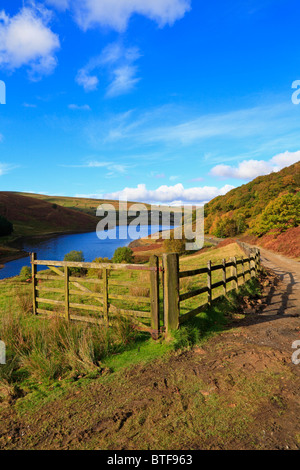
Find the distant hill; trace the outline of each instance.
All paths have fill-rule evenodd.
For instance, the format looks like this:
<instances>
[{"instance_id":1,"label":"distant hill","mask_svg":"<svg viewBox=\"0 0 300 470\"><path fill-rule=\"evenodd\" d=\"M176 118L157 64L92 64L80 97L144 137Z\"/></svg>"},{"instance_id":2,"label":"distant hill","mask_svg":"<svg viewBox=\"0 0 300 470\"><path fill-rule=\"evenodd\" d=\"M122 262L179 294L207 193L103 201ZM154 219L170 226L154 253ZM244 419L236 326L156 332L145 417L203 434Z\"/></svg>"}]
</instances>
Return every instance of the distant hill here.
<instances>
[{"instance_id":1,"label":"distant hill","mask_svg":"<svg viewBox=\"0 0 300 470\"><path fill-rule=\"evenodd\" d=\"M80 211L90 215L95 216L97 208L102 204L110 204L114 206L117 211L119 207L119 201L113 200L95 199L91 198L79 197L50 196L46 195L26 193L15 193L23 196L36 198L47 202ZM144 204L149 208L151 207L147 204ZM128 204L132 204L129 201Z\"/></svg>"},{"instance_id":2,"label":"distant hill","mask_svg":"<svg viewBox=\"0 0 300 470\"><path fill-rule=\"evenodd\" d=\"M54 232L66 232L70 231L77 232L91 231L95 230L97 223L99 219L94 215L77 211L71 208L63 207L55 202L48 202L38 198L11 192L0 192L0 214L13 223L14 231L14 236L23 236L36 235Z\"/></svg>"},{"instance_id":3,"label":"distant hill","mask_svg":"<svg viewBox=\"0 0 300 470\"><path fill-rule=\"evenodd\" d=\"M271 232L281 233L291 228L299 226L300 222L300 161L278 172L275 172L265 176L261 176L248 183L230 191L226 195L217 197L205 205L205 232L220 237L230 237L239 235L243 233L252 234L259 237Z\"/></svg>"}]
</instances>

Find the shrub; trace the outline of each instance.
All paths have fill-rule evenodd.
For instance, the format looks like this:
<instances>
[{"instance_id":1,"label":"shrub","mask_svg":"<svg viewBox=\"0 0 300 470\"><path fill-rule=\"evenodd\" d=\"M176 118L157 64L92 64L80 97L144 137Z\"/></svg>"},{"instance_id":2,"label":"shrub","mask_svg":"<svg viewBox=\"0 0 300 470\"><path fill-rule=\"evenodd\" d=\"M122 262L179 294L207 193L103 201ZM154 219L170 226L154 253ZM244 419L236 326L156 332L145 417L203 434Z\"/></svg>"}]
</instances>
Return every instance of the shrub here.
<instances>
[{"instance_id":1,"label":"shrub","mask_svg":"<svg viewBox=\"0 0 300 470\"><path fill-rule=\"evenodd\" d=\"M9 221L3 216L0 215L0 236L5 236L10 235L13 231L13 224Z\"/></svg>"},{"instance_id":2,"label":"shrub","mask_svg":"<svg viewBox=\"0 0 300 470\"><path fill-rule=\"evenodd\" d=\"M64 261L75 262L84 262L84 258L83 253L82 251L77 251L73 250L64 256ZM70 270L70 274L83 274L84 270L81 268L69 268Z\"/></svg>"},{"instance_id":3,"label":"shrub","mask_svg":"<svg viewBox=\"0 0 300 470\"><path fill-rule=\"evenodd\" d=\"M102 269L98 269L90 268L87 273L87 277L94 278L102 279L103 272ZM107 258L98 257L93 260L93 263L100 263L98 264L105 263L110 263L110 260ZM108 269L108 273L109 275L109 271Z\"/></svg>"},{"instance_id":4,"label":"shrub","mask_svg":"<svg viewBox=\"0 0 300 470\"><path fill-rule=\"evenodd\" d=\"M120 247L115 250L112 260L113 263L133 263L133 251L128 247Z\"/></svg>"},{"instance_id":5,"label":"shrub","mask_svg":"<svg viewBox=\"0 0 300 470\"><path fill-rule=\"evenodd\" d=\"M20 271L20 272L19 276L21 281L29 281L27 280L31 279L31 270L29 266L23 266Z\"/></svg>"},{"instance_id":6,"label":"shrub","mask_svg":"<svg viewBox=\"0 0 300 470\"><path fill-rule=\"evenodd\" d=\"M185 247L186 243L186 241L184 238L180 239L174 239L174 234L171 234L171 238L169 239L164 240L163 244L163 248L165 252L170 253L177 253L181 254L185 253L186 249Z\"/></svg>"}]
</instances>

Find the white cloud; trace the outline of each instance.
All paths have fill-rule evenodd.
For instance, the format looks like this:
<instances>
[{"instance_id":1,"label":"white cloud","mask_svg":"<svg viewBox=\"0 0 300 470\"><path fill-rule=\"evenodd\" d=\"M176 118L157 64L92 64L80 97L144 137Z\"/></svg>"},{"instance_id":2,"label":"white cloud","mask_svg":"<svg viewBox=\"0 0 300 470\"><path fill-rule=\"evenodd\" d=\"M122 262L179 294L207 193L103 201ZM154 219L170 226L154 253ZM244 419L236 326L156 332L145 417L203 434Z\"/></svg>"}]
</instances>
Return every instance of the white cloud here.
<instances>
[{"instance_id":1,"label":"white cloud","mask_svg":"<svg viewBox=\"0 0 300 470\"><path fill-rule=\"evenodd\" d=\"M98 26L111 28L120 32L125 31L132 15L137 14L142 15L154 21L161 27L167 25L173 25L175 21L183 17L191 8L191 0L68 0L46 0L61 9L65 9L68 5L73 13L78 24L84 30Z\"/></svg>"},{"instance_id":2,"label":"white cloud","mask_svg":"<svg viewBox=\"0 0 300 470\"><path fill-rule=\"evenodd\" d=\"M41 6L37 7L33 3L31 7L23 7L15 16L11 17L6 14L3 9L0 13L0 66L12 70L25 66L29 66L29 75L32 80L38 80L42 75L51 74L58 63L54 53L59 49L60 45L58 36L52 32L48 25L51 18L50 12Z\"/></svg>"},{"instance_id":3,"label":"white cloud","mask_svg":"<svg viewBox=\"0 0 300 470\"><path fill-rule=\"evenodd\" d=\"M90 111L91 109L89 105L85 104L86 105L69 104L68 107L69 109L74 110L81 110Z\"/></svg>"},{"instance_id":4,"label":"white cloud","mask_svg":"<svg viewBox=\"0 0 300 470\"><path fill-rule=\"evenodd\" d=\"M67 168L102 168L106 170L107 170L107 172L104 176L110 178L118 175L119 176L123 174L126 174L130 166L106 161L90 161L88 162L83 164L65 165L59 165L59 166Z\"/></svg>"},{"instance_id":5,"label":"white cloud","mask_svg":"<svg viewBox=\"0 0 300 470\"><path fill-rule=\"evenodd\" d=\"M185 189L183 185L181 183L171 186L163 185L154 190L148 190L145 184L138 184L136 188L129 188L127 187L120 191L104 194L105 199L117 199L141 202L158 203L171 203L178 205L179 203L196 204L203 203L208 201L219 195L223 195L235 187L230 185L226 185L221 188L205 186L206 187L197 187Z\"/></svg>"},{"instance_id":6,"label":"white cloud","mask_svg":"<svg viewBox=\"0 0 300 470\"><path fill-rule=\"evenodd\" d=\"M64 11L70 6L70 1L68 0L46 0L46 3L50 5L51 6L53 6L59 10Z\"/></svg>"},{"instance_id":7,"label":"white cloud","mask_svg":"<svg viewBox=\"0 0 300 470\"><path fill-rule=\"evenodd\" d=\"M10 164L2 163L0 161L0 176L1 176L16 168L16 166Z\"/></svg>"},{"instance_id":8,"label":"white cloud","mask_svg":"<svg viewBox=\"0 0 300 470\"><path fill-rule=\"evenodd\" d=\"M278 154L271 159L272 164L277 165L279 170L287 166L289 166L299 161L300 161L300 151L292 152L286 151L286 152Z\"/></svg>"},{"instance_id":9,"label":"white cloud","mask_svg":"<svg viewBox=\"0 0 300 470\"><path fill-rule=\"evenodd\" d=\"M130 65L127 65L117 68L113 71L114 78L113 79L107 90L107 97L113 97L121 95L127 93L133 89L140 79L135 76L137 68Z\"/></svg>"},{"instance_id":10,"label":"white cloud","mask_svg":"<svg viewBox=\"0 0 300 470\"><path fill-rule=\"evenodd\" d=\"M138 68L134 64L140 56L139 50L135 47L127 48L118 43L112 43L105 47L102 51L100 55L91 59L86 66L79 70L76 78L76 82L83 87L85 91L93 91L97 89L99 84L98 74L105 72L109 78L109 84L107 88L106 95L108 97L115 97L129 92L133 89L140 79L136 76Z\"/></svg>"},{"instance_id":11,"label":"white cloud","mask_svg":"<svg viewBox=\"0 0 300 470\"><path fill-rule=\"evenodd\" d=\"M30 108L37 108L37 105L35 104L27 103L23 103L23 107Z\"/></svg>"},{"instance_id":12,"label":"white cloud","mask_svg":"<svg viewBox=\"0 0 300 470\"><path fill-rule=\"evenodd\" d=\"M88 92L96 90L99 83L97 76L93 75L89 75L88 70L82 69L80 69L76 77L76 81L79 85L83 86L84 90Z\"/></svg>"},{"instance_id":13,"label":"white cloud","mask_svg":"<svg viewBox=\"0 0 300 470\"><path fill-rule=\"evenodd\" d=\"M223 178L233 178L249 180L264 175L279 171L283 168L292 165L300 160L300 151L292 152L286 151L286 152L276 155L268 161L260 160L245 160L239 163L237 167L221 164L214 167L211 171L211 175Z\"/></svg>"}]
</instances>

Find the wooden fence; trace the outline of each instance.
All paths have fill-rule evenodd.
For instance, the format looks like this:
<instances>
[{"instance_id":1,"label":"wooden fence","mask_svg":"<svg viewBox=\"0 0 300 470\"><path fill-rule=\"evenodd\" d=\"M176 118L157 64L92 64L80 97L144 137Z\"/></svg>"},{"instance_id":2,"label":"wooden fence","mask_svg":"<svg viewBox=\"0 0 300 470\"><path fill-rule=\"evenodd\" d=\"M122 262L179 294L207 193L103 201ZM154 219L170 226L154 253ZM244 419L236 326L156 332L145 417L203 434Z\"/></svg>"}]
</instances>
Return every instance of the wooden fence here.
<instances>
[{"instance_id":1,"label":"wooden fence","mask_svg":"<svg viewBox=\"0 0 300 470\"><path fill-rule=\"evenodd\" d=\"M127 264L91 263L37 260L35 253L31 254L33 288L33 314L49 315L54 313L65 317L68 321L72 320L107 325L118 315L130 317L137 328L151 333L153 338L158 338L160 331L169 332L178 328L181 324L200 313L218 298L233 289L237 289L251 278L257 275L260 268L260 253L258 249L253 249L246 258L231 258L229 262L223 259L221 264L213 264L210 260L206 267L190 270L181 271L179 267L179 255L174 253L163 255L161 268L157 256L152 256L148 265ZM102 279L71 275L74 268L85 270L93 269L102 275ZM196 281L196 287L185 292L181 293L180 280L194 277ZM187 312L183 312L182 304L189 299L192 299L199 296L197 307ZM122 279L113 275L120 272L128 274L135 274L135 279L129 278ZM37 266L45 266L53 272L37 272ZM144 273L149 275L147 281L138 278L138 273ZM142 290L142 295L129 292L133 289ZM219 281L213 282L213 273L218 273ZM206 294L206 301L201 303L202 294ZM160 315L160 306L163 307L163 315ZM123 289L121 293L115 292L119 288ZM143 294L143 287L149 292ZM47 309L47 305L51 306L54 310ZM77 311L85 312L84 316ZM228 277L228 267L231 271ZM74 301L74 297L81 300ZM84 302L89 299L89 303Z\"/></svg>"},{"instance_id":2,"label":"wooden fence","mask_svg":"<svg viewBox=\"0 0 300 470\"><path fill-rule=\"evenodd\" d=\"M33 314L49 315L54 314L65 317L68 321L72 320L107 325L118 315L130 317L137 328L151 333L154 338L158 337L160 327L159 312L159 262L156 256L151 257L149 265L95 263L37 260L36 254L32 252L31 257L32 270L33 308ZM102 279L71 275L74 268L78 270L93 270L97 273L101 273ZM121 280L113 277L112 273L125 272L135 273L134 279ZM140 289L149 290L149 295L132 295L129 289ZM137 273L149 273L147 281L138 279ZM53 272L37 272L37 266L44 266ZM88 315L78 315L78 311L88 312ZM49 305L56 310L50 310L45 306ZM115 292L122 287L123 293ZM81 301L73 301L79 297ZM127 308L128 303L133 307ZM138 307L142 304L144 308ZM58 296L63 298L58 300Z\"/></svg>"},{"instance_id":3,"label":"wooden fence","mask_svg":"<svg viewBox=\"0 0 300 470\"><path fill-rule=\"evenodd\" d=\"M256 276L260 268L260 253L258 249L254 249L246 258L243 257L239 259L235 257L227 262L224 258L220 264L213 265L209 260L207 266L192 270L180 271L179 266L179 258L177 254L167 254L163 256L164 274L164 322L166 332L178 329L179 325L183 323L201 312L211 305L212 301L218 298L233 289L237 289L252 277ZM186 278L190 278L201 275L205 278L198 281L201 286L184 293L180 293L180 280ZM203 294L207 295L206 302L202 303L195 308L182 314L181 309L182 302ZM221 280L217 282L212 283L212 273L221 273ZM222 288L222 293L213 299L213 291ZM231 268L231 276L227 275L228 268Z\"/></svg>"}]
</instances>

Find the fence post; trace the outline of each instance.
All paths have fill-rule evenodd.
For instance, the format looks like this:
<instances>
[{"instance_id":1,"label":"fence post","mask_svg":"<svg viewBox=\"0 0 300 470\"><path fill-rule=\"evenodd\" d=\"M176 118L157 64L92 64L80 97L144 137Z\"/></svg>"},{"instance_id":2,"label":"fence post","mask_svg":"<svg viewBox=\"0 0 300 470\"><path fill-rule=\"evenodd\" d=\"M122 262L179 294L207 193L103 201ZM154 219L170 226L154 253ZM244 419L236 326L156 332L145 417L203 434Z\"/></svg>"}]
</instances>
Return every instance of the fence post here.
<instances>
[{"instance_id":1,"label":"fence post","mask_svg":"<svg viewBox=\"0 0 300 470\"><path fill-rule=\"evenodd\" d=\"M67 321L71 320L70 319L69 304L69 270L68 266L65 266L64 268L64 272L65 290L65 316Z\"/></svg>"},{"instance_id":2,"label":"fence post","mask_svg":"<svg viewBox=\"0 0 300 470\"><path fill-rule=\"evenodd\" d=\"M167 334L172 330L178 329L179 325L179 314L180 310L179 301L179 257L177 253L170 254L163 254L164 266L164 321Z\"/></svg>"},{"instance_id":3,"label":"fence post","mask_svg":"<svg viewBox=\"0 0 300 470\"><path fill-rule=\"evenodd\" d=\"M150 272L150 287L151 309L151 327L153 331L152 336L153 339L158 339L159 335L160 326L159 309L159 258L155 255L150 257L149 266L156 269Z\"/></svg>"},{"instance_id":4,"label":"fence post","mask_svg":"<svg viewBox=\"0 0 300 470\"><path fill-rule=\"evenodd\" d=\"M222 267L223 275L223 291L225 297L227 293L226 278L226 261L224 258L222 261L223 269Z\"/></svg>"},{"instance_id":5,"label":"fence post","mask_svg":"<svg viewBox=\"0 0 300 470\"><path fill-rule=\"evenodd\" d=\"M211 285L212 285L211 278L211 261L208 261L207 266L208 271L207 274L207 278L208 296L208 305L211 305L212 296L212 292Z\"/></svg>"},{"instance_id":6,"label":"fence post","mask_svg":"<svg viewBox=\"0 0 300 470\"><path fill-rule=\"evenodd\" d=\"M106 324L108 325L109 321L108 314L109 305L108 304L108 279L107 268L103 268L103 317Z\"/></svg>"},{"instance_id":7,"label":"fence post","mask_svg":"<svg viewBox=\"0 0 300 470\"><path fill-rule=\"evenodd\" d=\"M242 255L241 259L242 263L242 270L243 280L243 284L245 284L245 269L244 262L244 258Z\"/></svg>"},{"instance_id":8,"label":"fence post","mask_svg":"<svg viewBox=\"0 0 300 470\"><path fill-rule=\"evenodd\" d=\"M261 270L261 262L260 253L260 249L257 249L258 261L258 272L262 271Z\"/></svg>"},{"instance_id":9,"label":"fence post","mask_svg":"<svg viewBox=\"0 0 300 470\"><path fill-rule=\"evenodd\" d=\"M235 285L235 289L238 290L238 285L237 268L237 261L236 257L233 257L233 275L235 279L234 280Z\"/></svg>"},{"instance_id":10,"label":"fence post","mask_svg":"<svg viewBox=\"0 0 300 470\"><path fill-rule=\"evenodd\" d=\"M37 279L36 281L37 268L36 264L34 262L36 259L36 253L31 253L31 257L32 273L32 285L33 303L33 314L36 315L37 315L37 308L36 295L36 291Z\"/></svg>"},{"instance_id":11,"label":"fence post","mask_svg":"<svg viewBox=\"0 0 300 470\"><path fill-rule=\"evenodd\" d=\"M250 276L251 278L255 276L255 273L253 276L253 271L255 268L254 266L253 268L253 264L255 267L255 262L253 254L253 252L251 252L250 255Z\"/></svg>"}]
</instances>

